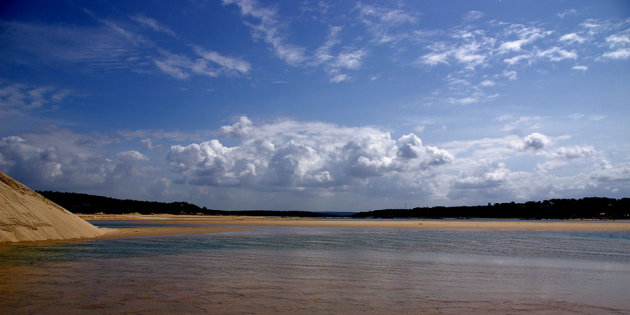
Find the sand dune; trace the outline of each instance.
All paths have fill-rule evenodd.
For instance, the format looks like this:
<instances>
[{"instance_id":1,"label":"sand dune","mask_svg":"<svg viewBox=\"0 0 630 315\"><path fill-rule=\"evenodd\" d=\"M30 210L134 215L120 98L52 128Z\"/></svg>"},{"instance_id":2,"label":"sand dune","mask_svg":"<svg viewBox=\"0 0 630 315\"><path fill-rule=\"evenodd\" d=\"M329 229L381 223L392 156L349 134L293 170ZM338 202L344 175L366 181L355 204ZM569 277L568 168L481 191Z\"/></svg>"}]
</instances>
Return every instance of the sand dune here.
<instances>
[{"instance_id":1,"label":"sand dune","mask_svg":"<svg viewBox=\"0 0 630 315\"><path fill-rule=\"evenodd\" d=\"M0 171L0 243L9 242L53 240L62 240L99 237L104 234L103 230L96 227L47 199Z\"/></svg>"}]
</instances>

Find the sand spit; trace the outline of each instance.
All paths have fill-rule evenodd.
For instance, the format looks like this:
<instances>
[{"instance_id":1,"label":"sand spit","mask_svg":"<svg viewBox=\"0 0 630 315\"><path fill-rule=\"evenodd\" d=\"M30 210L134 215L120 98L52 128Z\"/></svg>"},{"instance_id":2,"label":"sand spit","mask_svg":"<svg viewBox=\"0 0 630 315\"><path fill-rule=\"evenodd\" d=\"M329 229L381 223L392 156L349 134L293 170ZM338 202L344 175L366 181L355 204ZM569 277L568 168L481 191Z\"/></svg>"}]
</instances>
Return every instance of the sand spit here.
<instances>
[{"instance_id":1,"label":"sand spit","mask_svg":"<svg viewBox=\"0 0 630 315\"><path fill-rule=\"evenodd\" d=\"M354 227L410 228L423 229L458 229L503 230L574 230L578 231L597 230L626 231L630 230L630 221L605 221L583 220L551 221L486 220L414 220L378 219L328 219L294 218L257 217L237 216L199 216L177 215L141 215L137 214L119 215L78 215L87 220L139 220L146 222L180 224L209 225L263 226L309 226Z\"/></svg>"},{"instance_id":2,"label":"sand spit","mask_svg":"<svg viewBox=\"0 0 630 315\"><path fill-rule=\"evenodd\" d=\"M104 234L103 230L96 227L61 207L3 173L0 171L0 243L9 242L52 240L63 240L98 237Z\"/></svg>"}]
</instances>

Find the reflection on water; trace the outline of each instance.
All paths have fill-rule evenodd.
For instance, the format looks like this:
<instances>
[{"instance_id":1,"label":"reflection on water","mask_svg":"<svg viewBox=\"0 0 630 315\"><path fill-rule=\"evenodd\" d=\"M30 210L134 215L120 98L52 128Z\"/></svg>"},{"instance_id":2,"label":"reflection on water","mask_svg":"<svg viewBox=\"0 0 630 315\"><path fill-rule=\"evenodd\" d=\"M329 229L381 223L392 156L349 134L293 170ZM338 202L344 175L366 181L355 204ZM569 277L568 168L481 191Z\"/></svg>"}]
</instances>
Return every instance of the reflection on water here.
<instances>
[{"instance_id":1,"label":"reflection on water","mask_svg":"<svg viewBox=\"0 0 630 315\"><path fill-rule=\"evenodd\" d=\"M430 230L311 227L252 227L253 231L200 235L105 240L41 245L5 245L0 248L0 309L15 313L50 312L79 313L87 310L98 313L206 312L215 313L254 312L346 313L365 312L369 313L430 312L458 313L475 311L487 313L544 312L625 313L630 312L630 232L577 232Z\"/></svg>"}]
</instances>

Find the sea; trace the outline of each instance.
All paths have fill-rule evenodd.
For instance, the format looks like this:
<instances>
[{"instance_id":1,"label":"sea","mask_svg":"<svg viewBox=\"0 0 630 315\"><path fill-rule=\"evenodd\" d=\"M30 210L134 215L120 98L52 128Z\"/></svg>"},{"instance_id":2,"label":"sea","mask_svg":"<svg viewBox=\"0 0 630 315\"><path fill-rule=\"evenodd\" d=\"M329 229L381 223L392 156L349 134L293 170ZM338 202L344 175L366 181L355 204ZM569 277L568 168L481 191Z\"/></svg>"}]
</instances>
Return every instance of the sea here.
<instances>
[{"instance_id":1,"label":"sea","mask_svg":"<svg viewBox=\"0 0 630 315\"><path fill-rule=\"evenodd\" d=\"M533 314L630 314L630 231L549 231L414 229L323 227L248 226L247 230L207 234L109 239L87 241L0 245L0 314L173 314L188 313L211 314L258 314L281 313L310 314L416 314L421 313L442 314ZM133 221L93 221L103 226L137 226Z\"/></svg>"}]
</instances>

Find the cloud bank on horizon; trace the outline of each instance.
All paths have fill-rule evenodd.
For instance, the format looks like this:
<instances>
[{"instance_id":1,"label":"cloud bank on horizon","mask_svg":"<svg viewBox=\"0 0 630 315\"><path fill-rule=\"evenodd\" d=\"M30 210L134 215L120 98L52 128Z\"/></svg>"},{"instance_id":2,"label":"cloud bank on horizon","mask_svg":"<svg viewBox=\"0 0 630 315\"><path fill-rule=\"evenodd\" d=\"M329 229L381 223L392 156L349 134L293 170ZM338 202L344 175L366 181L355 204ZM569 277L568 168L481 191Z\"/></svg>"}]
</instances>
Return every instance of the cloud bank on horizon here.
<instances>
[{"instance_id":1,"label":"cloud bank on horizon","mask_svg":"<svg viewBox=\"0 0 630 315\"><path fill-rule=\"evenodd\" d=\"M433 5L405 1L394 3L305 1L298 3L274 3L252 0L226 0L188 3L157 2L109 3L103 6L93 3L25 1L0 5L0 170L34 188L92 193L124 198L191 201L211 208L234 209L361 210L390 207L477 204L591 196L630 197L630 102L630 6L626 1L578 2L545 1L525 3L455 1Z\"/></svg>"}]
</instances>

